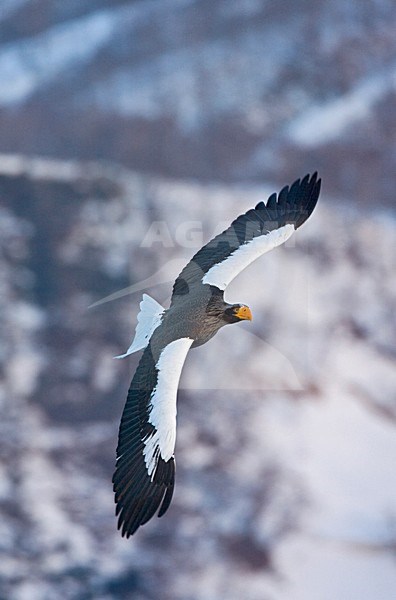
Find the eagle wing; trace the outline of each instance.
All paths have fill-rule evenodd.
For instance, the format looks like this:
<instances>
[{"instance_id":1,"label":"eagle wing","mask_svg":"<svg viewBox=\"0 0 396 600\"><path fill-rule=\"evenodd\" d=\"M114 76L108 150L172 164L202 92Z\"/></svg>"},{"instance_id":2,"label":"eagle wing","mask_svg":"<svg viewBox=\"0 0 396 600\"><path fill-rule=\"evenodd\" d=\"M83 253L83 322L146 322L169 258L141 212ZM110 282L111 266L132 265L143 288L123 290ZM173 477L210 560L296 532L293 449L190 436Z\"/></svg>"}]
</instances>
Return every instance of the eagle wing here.
<instances>
[{"instance_id":1,"label":"eagle wing","mask_svg":"<svg viewBox=\"0 0 396 600\"><path fill-rule=\"evenodd\" d=\"M162 516L168 508L172 498L174 486L175 466L174 452L176 435L176 400L178 383L185 358L193 340L189 338L180 338L168 343L159 353L159 357L155 359L150 345L145 349L130 386L119 429L116 469L113 478L116 507L116 515L119 515L118 526L122 531L122 535L128 537L151 518L159 508L158 516Z\"/></svg>"},{"instance_id":2,"label":"eagle wing","mask_svg":"<svg viewBox=\"0 0 396 600\"><path fill-rule=\"evenodd\" d=\"M321 181L317 179L317 173L313 173L312 177L308 174L302 180L298 179L289 187L284 187L278 195L274 193L268 199L266 203L262 202L258 203L255 208L248 211L233 221L229 228L215 237L198 251L177 277L173 289L172 302L189 293L194 286L205 284L213 285L222 290L246 267L261 255L286 241L294 231L306 221L314 209L319 196Z\"/></svg>"}]
</instances>

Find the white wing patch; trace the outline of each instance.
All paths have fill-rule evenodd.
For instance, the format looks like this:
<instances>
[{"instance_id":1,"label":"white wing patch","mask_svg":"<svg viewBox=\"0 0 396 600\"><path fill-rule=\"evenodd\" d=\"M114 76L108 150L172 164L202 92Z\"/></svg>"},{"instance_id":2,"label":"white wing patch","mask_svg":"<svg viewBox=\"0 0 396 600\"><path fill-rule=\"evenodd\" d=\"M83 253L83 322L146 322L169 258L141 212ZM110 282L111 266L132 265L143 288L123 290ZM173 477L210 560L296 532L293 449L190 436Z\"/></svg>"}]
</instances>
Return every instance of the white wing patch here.
<instances>
[{"instance_id":1,"label":"white wing patch","mask_svg":"<svg viewBox=\"0 0 396 600\"><path fill-rule=\"evenodd\" d=\"M156 365L158 371L157 384L151 395L149 408L150 412L149 421L156 430L144 441L145 447L143 453L149 476L154 480L155 470L158 460L159 454L164 461L168 461L173 456L174 452L176 437L177 389L183 365L188 351L194 340L189 338L180 338L168 344L162 351Z\"/></svg>"},{"instance_id":2,"label":"white wing patch","mask_svg":"<svg viewBox=\"0 0 396 600\"><path fill-rule=\"evenodd\" d=\"M133 341L125 354L120 355L113 357L118 359L123 358L133 353L146 347L154 331L161 322L164 309L159 303L147 294L143 294L143 298L140 304L140 311L137 317L137 324Z\"/></svg>"},{"instance_id":3,"label":"white wing patch","mask_svg":"<svg viewBox=\"0 0 396 600\"><path fill-rule=\"evenodd\" d=\"M202 279L202 283L212 285L224 290L231 281L245 268L251 263L262 255L277 246L282 244L291 236L294 231L294 226L290 223L266 234L259 236L240 246L229 256L209 269Z\"/></svg>"}]
</instances>

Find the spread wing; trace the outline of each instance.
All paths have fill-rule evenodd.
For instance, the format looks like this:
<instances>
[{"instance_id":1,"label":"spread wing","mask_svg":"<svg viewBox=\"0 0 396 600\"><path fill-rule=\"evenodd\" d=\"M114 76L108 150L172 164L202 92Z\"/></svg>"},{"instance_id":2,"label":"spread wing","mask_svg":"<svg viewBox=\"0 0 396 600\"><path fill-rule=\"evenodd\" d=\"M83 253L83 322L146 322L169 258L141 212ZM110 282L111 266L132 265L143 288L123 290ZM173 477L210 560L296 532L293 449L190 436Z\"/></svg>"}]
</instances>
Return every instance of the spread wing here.
<instances>
[{"instance_id":1,"label":"spread wing","mask_svg":"<svg viewBox=\"0 0 396 600\"><path fill-rule=\"evenodd\" d=\"M314 209L319 196L321 181L317 179L317 172L311 177L307 174L302 180L298 179L289 187L284 187L278 195L272 194L265 203L261 202L255 207L233 221L229 228L214 238L199 250L182 271L175 282L173 290L172 303L179 297L189 293L193 286L207 284L215 286L222 290L246 267L257 258L266 252L286 241L294 231L306 221Z\"/></svg>"},{"instance_id":2,"label":"spread wing","mask_svg":"<svg viewBox=\"0 0 396 600\"><path fill-rule=\"evenodd\" d=\"M122 529L122 535L130 536L142 525L152 518L157 510L159 518L165 513L171 502L174 487L175 467L174 453L176 434L176 406L177 388L184 361L193 340L189 338L180 338L166 345L161 351L157 360L154 359L150 344L144 351L132 381L120 424L116 468L113 478L117 516L119 514L118 527Z\"/></svg>"}]
</instances>

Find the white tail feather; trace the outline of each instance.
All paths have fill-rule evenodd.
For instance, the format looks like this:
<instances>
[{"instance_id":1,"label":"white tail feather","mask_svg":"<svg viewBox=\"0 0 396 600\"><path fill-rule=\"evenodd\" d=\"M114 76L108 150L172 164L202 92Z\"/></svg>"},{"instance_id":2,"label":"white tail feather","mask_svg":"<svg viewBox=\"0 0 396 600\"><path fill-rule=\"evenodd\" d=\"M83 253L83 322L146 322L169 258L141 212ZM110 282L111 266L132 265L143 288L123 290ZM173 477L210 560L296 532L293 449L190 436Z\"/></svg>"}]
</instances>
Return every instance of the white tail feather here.
<instances>
[{"instance_id":1,"label":"white tail feather","mask_svg":"<svg viewBox=\"0 0 396 600\"><path fill-rule=\"evenodd\" d=\"M125 354L113 357L118 359L123 358L133 353L146 347L154 331L161 322L164 309L159 303L147 294L143 294L143 298L140 304L140 311L137 317L137 324L133 341Z\"/></svg>"}]
</instances>

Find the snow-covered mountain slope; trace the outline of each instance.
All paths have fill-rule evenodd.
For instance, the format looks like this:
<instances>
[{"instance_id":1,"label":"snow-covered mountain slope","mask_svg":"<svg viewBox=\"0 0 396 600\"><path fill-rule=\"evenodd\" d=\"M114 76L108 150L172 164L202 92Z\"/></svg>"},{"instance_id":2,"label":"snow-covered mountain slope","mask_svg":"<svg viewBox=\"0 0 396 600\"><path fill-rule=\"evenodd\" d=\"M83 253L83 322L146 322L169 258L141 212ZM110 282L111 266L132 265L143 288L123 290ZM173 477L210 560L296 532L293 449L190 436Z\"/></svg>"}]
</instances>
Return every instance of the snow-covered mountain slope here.
<instances>
[{"instance_id":1,"label":"snow-covered mountain slope","mask_svg":"<svg viewBox=\"0 0 396 600\"><path fill-rule=\"evenodd\" d=\"M369 204L375 193L376 203L394 206L395 173L392 148L395 144L395 4L386 0L354 2L316 0L271 2L256 0L93 0L89 1L28 0L0 3L0 151L46 154L57 157L113 159L140 170L164 175L228 180L267 179L280 181L295 177L300 170L321 169L333 194Z\"/></svg>"},{"instance_id":2,"label":"snow-covered mountain slope","mask_svg":"<svg viewBox=\"0 0 396 600\"><path fill-rule=\"evenodd\" d=\"M396 485L393 471L396 457L395 264L396 227L394 217L378 210L366 215L324 194L313 216L285 246L271 252L240 275L227 290L227 299L250 304L254 319L251 324L224 328L209 344L190 352L182 376L178 413L177 456L177 486L172 507L164 518L150 522L131 540L122 539L116 530L111 483L118 425L127 390L138 356L121 362L111 359L129 344L143 290L165 305L175 276L201 243L272 190L274 185L227 187L149 178L108 164L67 162L4 155L0 157L1 320L2 325L0 405L1 485L0 597L17 599L116 598L295 600L392 600L396 584L395 545ZM119 299L87 307L115 293Z\"/></svg>"}]
</instances>

